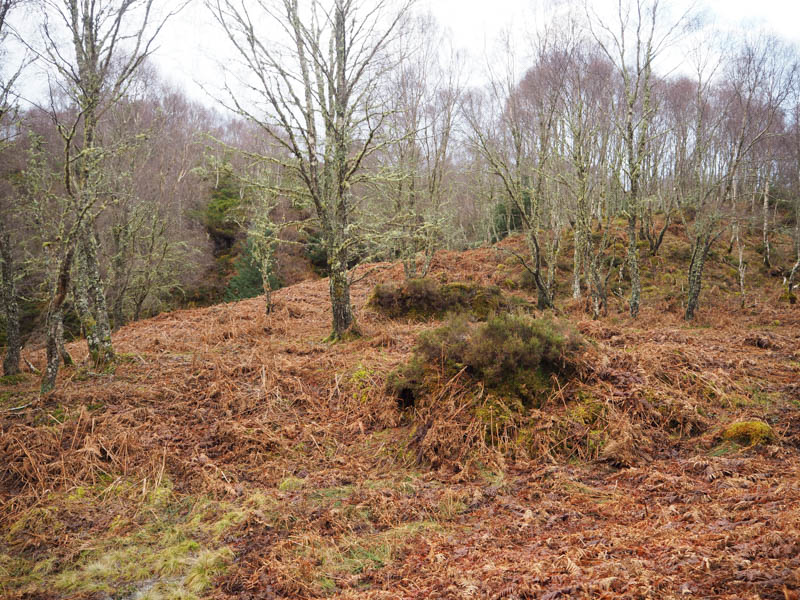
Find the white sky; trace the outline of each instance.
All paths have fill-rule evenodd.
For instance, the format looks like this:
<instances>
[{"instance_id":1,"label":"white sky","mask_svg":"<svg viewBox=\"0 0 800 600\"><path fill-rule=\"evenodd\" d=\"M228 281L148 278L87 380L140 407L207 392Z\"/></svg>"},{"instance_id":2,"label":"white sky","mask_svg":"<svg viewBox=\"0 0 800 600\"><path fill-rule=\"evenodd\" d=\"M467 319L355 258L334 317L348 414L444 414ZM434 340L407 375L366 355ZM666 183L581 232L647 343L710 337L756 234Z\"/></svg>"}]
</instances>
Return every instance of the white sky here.
<instances>
[{"instance_id":1,"label":"white sky","mask_svg":"<svg viewBox=\"0 0 800 600\"><path fill-rule=\"evenodd\" d=\"M187 89L192 96L199 97L205 96L197 84L214 87L214 74L218 72L216 64L227 53L227 46L213 24L203 3L197 0L172 21L160 39L160 46L156 60L166 78ZM419 0L419 7L430 11L444 27L450 30L455 47L465 50L474 58L480 58L486 48L491 48L498 34L505 28L521 30L535 22L535 2L531 0ZM702 4L710 18L723 28L749 30L763 28L774 31L786 39L800 44L800 0L708 0ZM592 8L602 13L612 10L617 3L613 0L596 0L591 3Z\"/></svg>"},{"instance_id":2,"label":"white sky","mask_svg":"<svg viewBox=\"0 0 800 600\"><path fill-rule=\"evenodd\" d=\"M202 0L192 0L190 4L166 26L158 40L159 46L153 58L165 79L182 88L191 96L209 103L214 103L201 88L215 89L220 78L219 63L224 63L229 49L222 33L218 30ZM450 31L455 47L464 50L474 59L478 59L475 68L480 68L480 60L486 49L491 49L500 31L508 28L520 32L529 27L535 27L537 7L552 6L557 0L472 0L418 0L418 8L430 11L444 28ZM800 46L800 0L707 0L700 5L705 8L709 17L719 26L730 29L769 29ZM592 8L601 14L608 14L616 5L616 0L589 0ZM663 5L685 5L688 0L662 0ZM178 0L156 0L164 7ZM29 27L36 25L28 20Z\"/></svg>"}]
</instances>

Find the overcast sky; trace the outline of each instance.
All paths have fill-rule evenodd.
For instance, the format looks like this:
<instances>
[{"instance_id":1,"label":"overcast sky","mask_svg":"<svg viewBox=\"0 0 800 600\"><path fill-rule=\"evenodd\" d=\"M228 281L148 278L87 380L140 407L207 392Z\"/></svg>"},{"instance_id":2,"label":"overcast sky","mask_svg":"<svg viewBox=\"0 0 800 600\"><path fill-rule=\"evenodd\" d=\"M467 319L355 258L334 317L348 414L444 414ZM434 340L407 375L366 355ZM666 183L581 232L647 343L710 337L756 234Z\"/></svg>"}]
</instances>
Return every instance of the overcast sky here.
<instances>
[{"instance_id":1,"label":"overcast sky","mask_svg":"<svg viewBox=\"0 0 800 600\"><path fill-rule=\"evenodd\" d=\"M220 78L219 63L224 63L228 47L226 41L213 22L202 0L191 0L190 4L176 17L171 20L159 38L159 47L153 58L165 79L184 89L193 97L211 103L210 99L200 86L215 89ZM548 6L548 0L454 0L418 0L418 9L430 11L450 33L455 47L466 51L478 69L484 52L491 48L501 30L509 28L518 32L534 27L542 6ZM707 0L701 4L709 18L722 28L753 30L763 28L774 31L786 39L800 44L800 0ZM593 0L590 5L601 14L606 14L616 6L616 0ZM672 5L676 13L688 0L662 0L663 5ZM163 6L175 0L156 0Z\"/></svg>"},{"instance_id":2,"label":"overcast sky","mask_svg":"<svg viewBox=\"0 0 800 600\"><path fill-rule=\"evenodd\" d=\"M171 22L161 38L157 61L165 77L186 88L195 97L203 94L195 83L213 87L217 60L225 54L227 47L200 0L194 0L193 4ZM536 21L535 1L530 0L420 0L419 7L430 11L444 27L450 30L455 47L466 50L473 58L480 58L486 48L491 48L499 32L506 28L523 29ZM731 29L769 29L796 43L800 43L800 0L709 0L702 4L707 14L718 26ZM603 13L617 4L614 0L592 1L592 7ZM686 4L681 0L671 4L680 6Z\"/></svg>"}]
</instances>

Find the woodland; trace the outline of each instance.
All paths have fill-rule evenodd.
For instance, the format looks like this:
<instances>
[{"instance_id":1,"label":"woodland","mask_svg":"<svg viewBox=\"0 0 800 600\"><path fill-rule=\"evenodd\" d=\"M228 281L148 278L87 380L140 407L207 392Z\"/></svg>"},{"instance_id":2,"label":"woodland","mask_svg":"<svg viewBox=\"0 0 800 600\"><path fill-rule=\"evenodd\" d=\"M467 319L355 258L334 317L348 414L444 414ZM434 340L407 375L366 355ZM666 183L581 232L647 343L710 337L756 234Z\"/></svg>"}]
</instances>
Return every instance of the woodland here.
<instances>
[{"instance_id":1,"label":"woodland","mask_svg":"<svg viewBox=\"0 0 800 600\"><path fill-rule=\"evenodd\" d=\"M477 58L454 46L449 30L413 0L193 0L171 4L144 0L0 0L0 593L8 599L385 598L698 598L799 600L800 590L800 50L767 30L722 31L698 8L652 0L560 3L535 13L521 38L507 31ZM166 25L189 9L206 11L229 52L225 76L202 100L171 84L155 60ZM33 94L32 77L47 91Z\"/></svg>"}]
</instances>

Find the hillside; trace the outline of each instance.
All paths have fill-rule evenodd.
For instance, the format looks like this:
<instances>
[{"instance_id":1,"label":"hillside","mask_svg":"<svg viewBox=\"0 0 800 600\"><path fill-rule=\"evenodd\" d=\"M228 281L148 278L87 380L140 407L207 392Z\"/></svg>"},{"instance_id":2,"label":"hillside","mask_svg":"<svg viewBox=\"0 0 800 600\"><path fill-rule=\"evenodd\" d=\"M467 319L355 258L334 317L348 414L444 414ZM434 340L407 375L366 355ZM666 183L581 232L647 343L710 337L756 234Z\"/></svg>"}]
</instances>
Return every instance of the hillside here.
<instances>
[{"instance_id":1,"label":"hillside","mask_svg":"<svg viewBox=\"0 0 800 600\"><path fill-rule=\"evenodd\" d=\"M782 283L750 256L751 287L744 309L722 245L710 264L697 321L686 325L680 306L688 245L677 228L668 235L660 255L645 262L644 306L638 321L628 318L623 300L613 299L608 317L592 322L580 301L560 302L556 318L571 322L585 339L573 378L555 378L547 400L498 426L473 406L493 411L490 396L465 377L442 378L439 395L405 409L385 388L389 372L409 360L420 333L440 325L438 320L389 319L364 306L376 283L402 280L402 266L385 264L359 266L353 297L363 338L333 345L322 342L331 327L327 279L300 283L274 293L274 313L265 316L261 299L165 314L121 328L113 340L123 359L110 372L94 373L85 366L64 369L56 393L39 399L34 375L0 384L0 525L0 589L5 598L520 598L798 598L800 570L800 306L781 301ZM533 298L518 285L521 270L501 249L437 253L431 276L436 281L499 284L508 297ZM745 436L724 434L736 422L750 424ZM85 345L75 342L69 349L78 360L85 356ZM771 432L759 438L758 422L770 425ZM26 357L39 366L43 357L34 351Z\"/></svg>"}]
</instances>

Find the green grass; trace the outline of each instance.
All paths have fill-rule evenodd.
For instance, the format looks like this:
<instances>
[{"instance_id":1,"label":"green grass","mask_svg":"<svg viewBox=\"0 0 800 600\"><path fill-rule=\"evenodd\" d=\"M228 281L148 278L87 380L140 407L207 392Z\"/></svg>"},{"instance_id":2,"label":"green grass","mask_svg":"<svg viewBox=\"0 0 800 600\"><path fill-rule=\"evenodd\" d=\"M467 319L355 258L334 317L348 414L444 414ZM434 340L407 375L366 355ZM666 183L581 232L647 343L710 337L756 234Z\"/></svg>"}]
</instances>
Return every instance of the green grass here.
<instances>
[{"instance_id":1,"label":"green grass","mask_svg":"<svg viewBox=\"0 0 800 600\"><path fill-rule=\"evenodd\" d=\"M310 575L318 592L325 595L334 594L337 590L336 581L349 576L361 575L375 570L379 570L393 562L414 537L425 532L431 533L442 530L438 524L430 521L414 521L383 532L364 535L351 535L335 540L319 539L309 545L298 548L298 555L311 561L315 567Z\"/></svg>"},{"instance_id":2,"label":"green grass","mask_svg":"<svg viewBox=\"0 0 800 600\"><path fill-rule=\"evenodd\" d=\"M352 495L355 490L355 486L351 485L345 485L336 487L318 489L309 494L309 499L318 501L335 500L341 500Z\"/></svg>"},{"instance_id":3,"label":"green grass","mask_svg":"<svg viewBox=\"0 0 800 600\"><path fill-rule=\"evenodd\" d=\"M291 476L282 480L278 485L278 490L282 492L289 492L296 491L302 489L305 485L305 480L295 477Z\"/></svg>"},{"instance_id":4,"label":"green grass","mask_svg":"<svg viewBox=\"0 0 800 600\"><path fill-rule=\"evenodd\" d=\"M223 573L232 560L234 554L220 541L225 533L244 519L253 508L240 508L204 497L176 496L168 481L142 495L141 483L126 481L110 486L104 482L92 487L78 487L64 493L50 495L45 504L27 510L11 524L0 545L0 579L3 592L13 590L33 594L57 591L61 595L79 595L94 594L156 599L184 599L197 598L209 589L215 577ZM101 525L78 534L85 537L81 552L59 557L57 547L47 549L30 546L29 541L36 539L52 542L70 523L79 520L90 522L94 517ZM109 510L119 511L109 522L102 517Z\"/></svg>"},{"instance_id":5,"label":"green grass","mask_svg":"<svg viewBox=\"0 0 800 600\"><path fill-rule=\"evenodd\" d=\"M0 385L6 385L10 386L17 385L26 381L27 377L21 373L10 375L0 376Z\"/></svg>"}]
</instances>

